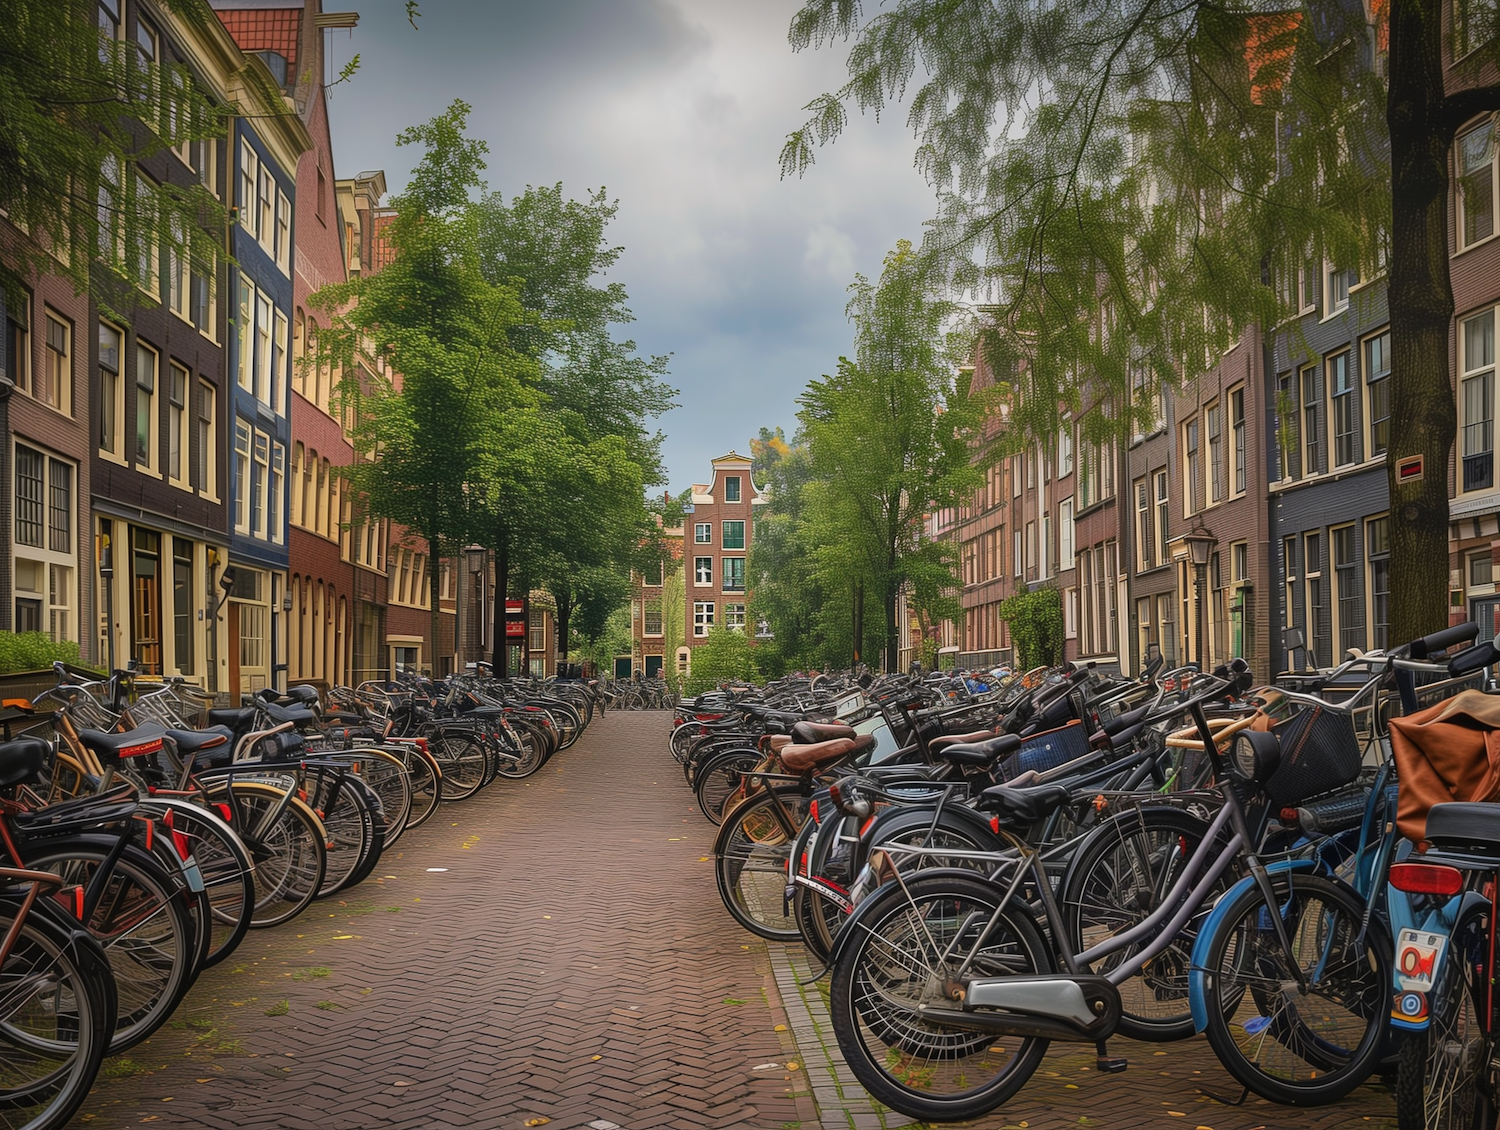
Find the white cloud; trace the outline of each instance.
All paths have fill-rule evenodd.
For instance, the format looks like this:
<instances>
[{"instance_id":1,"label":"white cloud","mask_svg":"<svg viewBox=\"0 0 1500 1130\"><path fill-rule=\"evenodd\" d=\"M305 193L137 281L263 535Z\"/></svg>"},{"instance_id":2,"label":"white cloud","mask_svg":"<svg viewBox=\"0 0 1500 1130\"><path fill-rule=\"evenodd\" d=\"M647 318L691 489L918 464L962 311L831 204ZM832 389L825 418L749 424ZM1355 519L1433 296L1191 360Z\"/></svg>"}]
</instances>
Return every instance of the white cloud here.
<instances>
[{"instance_id":1,"label":"white cloud","mask_svg":"<svg viewBox=\"0 0 1500 1130\"><path fill-rule=\"evenodd\" d=\"M856 243L849 235L829 224L821 224L807 233L803 261L809 269L841 282L850 282L856 270Z\"/></svg>"}]
</instances>

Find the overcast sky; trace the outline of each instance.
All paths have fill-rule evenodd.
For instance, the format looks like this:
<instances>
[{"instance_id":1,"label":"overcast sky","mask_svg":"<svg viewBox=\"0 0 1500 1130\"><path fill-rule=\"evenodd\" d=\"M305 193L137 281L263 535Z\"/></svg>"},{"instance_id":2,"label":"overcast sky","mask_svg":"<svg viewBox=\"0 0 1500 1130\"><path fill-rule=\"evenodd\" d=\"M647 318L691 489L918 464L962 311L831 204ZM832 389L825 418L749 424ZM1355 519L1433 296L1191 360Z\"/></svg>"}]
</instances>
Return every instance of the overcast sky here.
<instances>
[{"instance_id":1,"label":"overcast sky","mask_svg":"<svg viewBox=\"0 0 1500 1130\"><path fill-rule=\"evenodd\" d=\"M796 0L422 0L418 32L407 24L402 0L350 0L362 16L356 30L328 32L334 72L356 51L362 63L353 80L329 91L337 175L384 168L392 192L404 186L415 154L393 143L399 129L438 114L456 97L473 105L469 133L489 143L489 186L512 196L528 185L561 182L572 197L603 184L621 206L610 237L627 250L610 275L627 285L636 321L630 331L644 353L672 353L671 372L681 406L659 420L672 492L707 477L709 460L734 448L748 454L748 440L761 425L795 428L795 398L808 379L829 371L852 346L844 291L856 271L875 276L884 253L901 237L917 241L934 206L932 193L912 167L914 143L901 118L859 119L803 179L780 181L777 158L784 135L803 121L803 105L843 77L843 49L793 54L785 38Z\"/></svg>"}]
</instances>

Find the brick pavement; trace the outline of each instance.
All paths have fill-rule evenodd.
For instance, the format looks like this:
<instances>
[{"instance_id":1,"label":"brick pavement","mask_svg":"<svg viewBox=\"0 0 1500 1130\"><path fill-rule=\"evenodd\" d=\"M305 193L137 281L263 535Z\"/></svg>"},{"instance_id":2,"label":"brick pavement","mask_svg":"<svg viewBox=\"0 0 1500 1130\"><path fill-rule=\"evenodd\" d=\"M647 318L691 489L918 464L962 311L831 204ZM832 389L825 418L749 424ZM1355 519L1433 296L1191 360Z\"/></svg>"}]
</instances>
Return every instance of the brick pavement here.
<instances>
[{"instance_id":1,"label":"brick pavement","mask_svg":"<svg viewBox=\"0 0 1500 1130\"><path fill-rule=\"evenodd\" d=\"M707 857L714 837L665 751L665 715L612 712L527 783L499 782L469 802L449 806L399 844L372 878L334 905L319 904L285 928L253 933L225 967L205 974L168 1027L122 1062L112 1060L80 1118L89 1128L159 1125L344 1130L417 1127L696 1128L895 1130L908 1120L871 1102L838 1058L820 989L796 984L809 976L800 946L769 947L738 929L719 903ZM1010 1105L974 1125L985 1128L1153 1130L1322 1130L1345 1126L1394 1130L1390 1091L1377 1079L1337 1106L1297 1111L1254 1099L1229 1107L1238 1090L1201 1038L1169 1046L1112 1042L1131 1062L1126 1074L1104 1077L1093 1070L1091 1049L1055 1043L1037 1074Z\"/></svg>"},{"instance_id":2,"label":"brick pavement","mask_svg":"<svg viewBox=\"0 0 1500 1130\"><path fill-rule=\"evenodd\" d=\"M448 806L396 845L371 878L333 905L317 904L283 928L252 932L237 953L201 978L167 1029L107 1068L79 1119L90 1127L162 1125L325 1130L451 1126L486 1128L617 1126L639 1128L762 1127L774 1130L816 1117L785 1024L763 944L739 932L719 902L704 848L705 823L665 751L666 714L611 712L527 782L499 781L469 801Z\"/></svg>"}]
</instances>

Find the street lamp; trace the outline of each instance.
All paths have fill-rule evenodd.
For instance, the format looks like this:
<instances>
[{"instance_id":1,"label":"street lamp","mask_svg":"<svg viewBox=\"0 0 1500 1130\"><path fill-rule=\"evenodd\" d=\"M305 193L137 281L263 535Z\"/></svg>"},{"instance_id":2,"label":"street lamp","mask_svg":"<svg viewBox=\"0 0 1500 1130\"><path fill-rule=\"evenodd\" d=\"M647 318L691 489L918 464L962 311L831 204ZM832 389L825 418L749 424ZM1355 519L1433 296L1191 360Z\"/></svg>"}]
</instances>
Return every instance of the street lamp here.
<instances>
[{"instance_id":1,"label":"street lamp","mask_svg":"<svg viewBox=\"0 0 1500 1130\"><path fill-rule=\"evenodd\" d=\"M1186 544L1189 559L1195 570L1195 619L1197 631L1197 663L1200 670L1206 670L1204 659L1204 644L1206 633L1204 593L1207 568L1211 552L1217 540L1199 521L1182 539Z\"/></svg>"},{"instance_id":2,"label":"street lamp","mask_svg":"<svg viewBox=\"0 0 1500 1130\"><path fill-rule=\"evenodd\" d=\"M466 547L464 551L465 564L470 575L477 594L477 613L474 633L476 658L476 664L483 662L483 640L485 624L485 601L487 585L484 575L487 566L488 552L484 546L474 544Z\"/></svg>"}]
</instances>

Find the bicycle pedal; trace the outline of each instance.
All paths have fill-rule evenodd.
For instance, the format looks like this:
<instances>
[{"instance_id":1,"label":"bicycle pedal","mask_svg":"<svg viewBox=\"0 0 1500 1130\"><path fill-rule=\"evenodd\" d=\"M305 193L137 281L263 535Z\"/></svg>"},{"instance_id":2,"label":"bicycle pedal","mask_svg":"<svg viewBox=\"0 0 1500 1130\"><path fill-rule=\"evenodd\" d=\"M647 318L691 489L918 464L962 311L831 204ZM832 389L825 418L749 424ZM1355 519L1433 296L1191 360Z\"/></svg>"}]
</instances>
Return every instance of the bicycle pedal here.
<instances>
[{"instance_id":1,"label":"bicycle pedal","mask_svg":"<svg viewBox=\"0 0 1500 1130\"><path fill-rule=\"evenodd\" d=\"M1128 1059L1121 1057L1098 1056L1096 1060L1096 1069L1102 1073L1113 1074L1122 1073L1128 1069Z\"/></svg>"}]
</instances>

